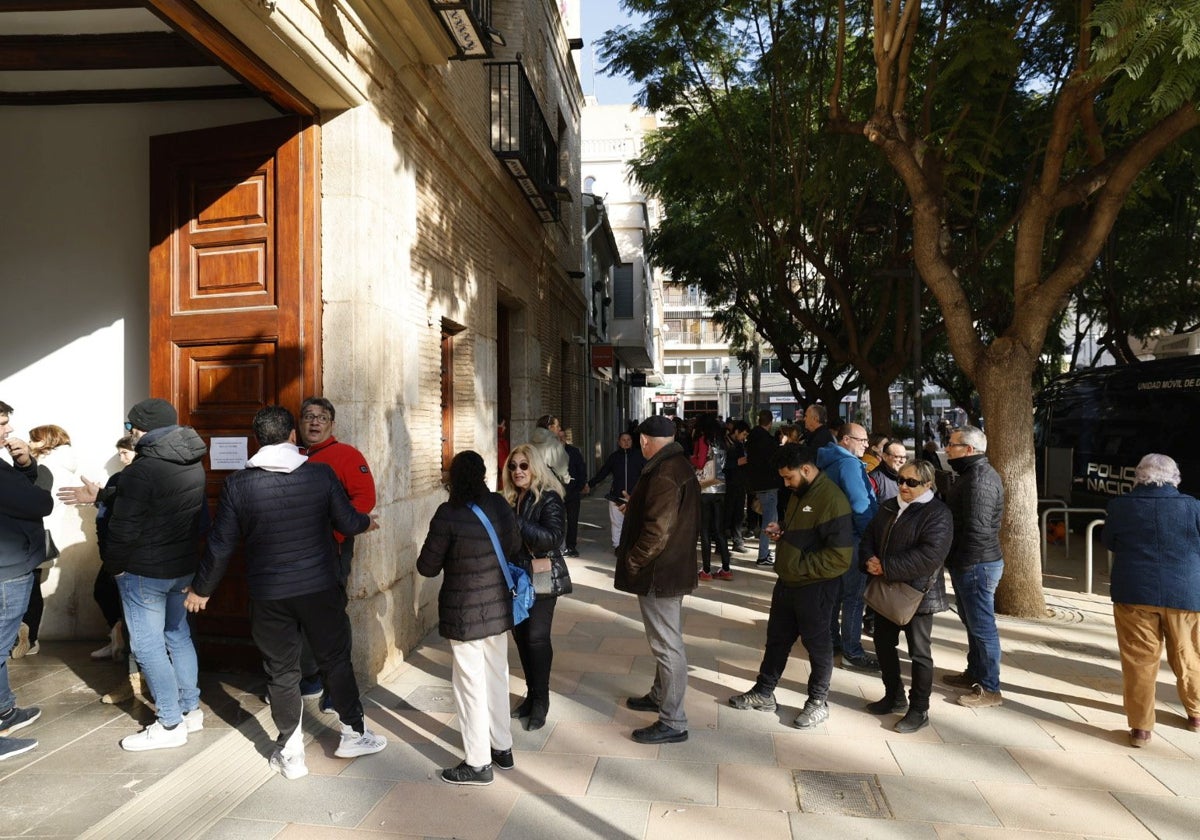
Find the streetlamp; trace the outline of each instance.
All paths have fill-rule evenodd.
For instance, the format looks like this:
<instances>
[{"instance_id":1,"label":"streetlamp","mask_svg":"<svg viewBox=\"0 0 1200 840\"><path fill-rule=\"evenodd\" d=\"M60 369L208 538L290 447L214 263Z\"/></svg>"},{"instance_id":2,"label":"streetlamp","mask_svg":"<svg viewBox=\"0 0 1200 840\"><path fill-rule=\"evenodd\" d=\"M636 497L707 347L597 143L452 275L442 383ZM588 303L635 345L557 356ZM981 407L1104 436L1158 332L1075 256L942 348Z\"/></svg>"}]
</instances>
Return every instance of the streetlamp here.
<instances>
[{"instance_id":1,"label":"streetlamp","mask_svg":"<svg viewBox=\"0 0 1200 840\"><path fill-rule=\"evenodd\" d=\"M714 375L718 399L718 412L724 419L728 414L728 382L730 370L726 364L720 372ZM725 407L722 411L721 391L722 384L724 384L725 400Z\"/></svg>"}]
</instances>

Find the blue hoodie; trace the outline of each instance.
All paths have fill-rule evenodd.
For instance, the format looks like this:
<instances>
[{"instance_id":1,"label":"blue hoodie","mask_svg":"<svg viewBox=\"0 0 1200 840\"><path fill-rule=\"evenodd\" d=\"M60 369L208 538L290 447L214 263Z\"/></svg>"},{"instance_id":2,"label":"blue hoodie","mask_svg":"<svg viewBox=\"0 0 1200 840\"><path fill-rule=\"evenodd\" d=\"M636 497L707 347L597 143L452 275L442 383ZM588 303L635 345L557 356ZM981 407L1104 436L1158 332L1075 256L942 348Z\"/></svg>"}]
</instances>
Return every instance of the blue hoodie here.
<instances>
[{"instance_id":1,"label":"blue hoodie","mask_svg":"<svg viewBox=\"0 0 1200 840\"><path fill-rule=\"evenodd\" d=\"M851 506L855 545L861 538L878 509L878 502L868 477L865 464L846 449L835 443L829 443L817 449L816 466L829 476L844 492Z\"/></svg>"}]
</instances>

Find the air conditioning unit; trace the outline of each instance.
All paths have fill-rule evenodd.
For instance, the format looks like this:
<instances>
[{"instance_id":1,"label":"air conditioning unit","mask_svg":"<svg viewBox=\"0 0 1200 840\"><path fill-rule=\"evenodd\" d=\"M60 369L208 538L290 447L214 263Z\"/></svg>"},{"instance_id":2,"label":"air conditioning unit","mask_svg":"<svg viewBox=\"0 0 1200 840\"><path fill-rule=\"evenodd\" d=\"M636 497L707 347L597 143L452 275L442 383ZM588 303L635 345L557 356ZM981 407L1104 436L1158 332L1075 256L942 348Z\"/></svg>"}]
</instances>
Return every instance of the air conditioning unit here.
<instances>
[{"instance_id":1,"label":"air conditioning unit","mask_svg":"<svg viewBox=\"0 0 1200 840\"><path fill-rule=\"evenodd\" d=\"M1173 335L1160 336L1154 350L1154 356L1159 359L1200 354L1200 331L1191 332Z\"/></svg>"}]
</instances>

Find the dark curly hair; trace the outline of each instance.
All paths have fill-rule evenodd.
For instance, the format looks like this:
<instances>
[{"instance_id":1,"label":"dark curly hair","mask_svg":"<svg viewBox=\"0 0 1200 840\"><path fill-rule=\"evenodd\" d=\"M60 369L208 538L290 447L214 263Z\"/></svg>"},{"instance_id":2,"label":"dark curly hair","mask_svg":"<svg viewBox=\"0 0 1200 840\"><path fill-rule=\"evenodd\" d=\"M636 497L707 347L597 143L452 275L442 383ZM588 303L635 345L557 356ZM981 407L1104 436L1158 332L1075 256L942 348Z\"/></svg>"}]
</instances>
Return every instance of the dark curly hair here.
<instances>
[{"instance_id":1,"label":"dark curly hair","mask_svg":"<svg viewBox=\"0 0 1200 840\"><path fill-rule=\"evenodd\" d=\"M448 487L450 505L457 507L463 507L483 499L489 492L486 482L487 469L484 460L476 451L464 450L453 457L450 465Z\"/></svg>"}]
</instances>

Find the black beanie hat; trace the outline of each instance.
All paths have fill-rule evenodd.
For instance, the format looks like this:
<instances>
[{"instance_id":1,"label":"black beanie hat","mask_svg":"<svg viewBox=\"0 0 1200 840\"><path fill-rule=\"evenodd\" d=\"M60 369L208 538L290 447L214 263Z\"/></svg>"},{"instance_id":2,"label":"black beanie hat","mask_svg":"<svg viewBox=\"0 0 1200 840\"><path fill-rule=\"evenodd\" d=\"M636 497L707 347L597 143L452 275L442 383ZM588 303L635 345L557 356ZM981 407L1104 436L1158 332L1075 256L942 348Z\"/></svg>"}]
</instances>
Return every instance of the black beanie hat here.
<instances>
[{"instance_id":1,"label":"black beanie hat","mask_svg":"<svg viewBox=\"0 0 1200 840\"><path fill-rule=\"evenodd\" d=\"M132 426L145 432L177 424L178 416L174 407L168 401L158 398L150 398L136 404L128 411L128 419Z\"/></svg>"}]
</instances>

